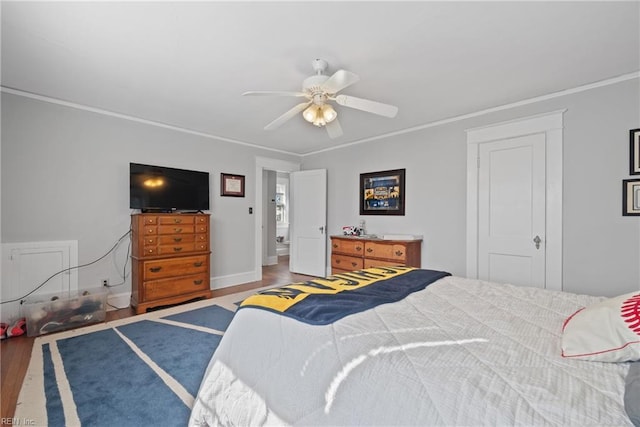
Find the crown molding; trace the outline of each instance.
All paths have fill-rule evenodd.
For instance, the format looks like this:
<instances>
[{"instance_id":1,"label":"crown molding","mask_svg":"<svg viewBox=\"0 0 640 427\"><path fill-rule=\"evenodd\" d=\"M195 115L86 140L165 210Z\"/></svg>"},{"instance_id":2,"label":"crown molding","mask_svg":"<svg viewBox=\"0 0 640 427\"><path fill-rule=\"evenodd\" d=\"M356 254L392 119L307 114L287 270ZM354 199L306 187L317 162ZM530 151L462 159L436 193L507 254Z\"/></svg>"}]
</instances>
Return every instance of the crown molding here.
<instances>
[{"instance_id":1,"label":"crown molding","mask_svg":"<svg viewBox=\"0 0 640 427\"><path fill-rule=\"evenodd\" d=\"M46 96L4 86L0 86L1 92L24 97L71 108L126 120L189 134L211 139L237 144L254 148L296 156L300 156L300 154L267 147L230 138L215 135L165 123L146 119L112 111L76 103Z\"/></svg>"},{"instance_id":2,"label":"crown molding","mask_svg":"<svg viewBox=\"0 0 640 427\"><path fill-rule=\"evenodd\" d=\"M577 87L490 108L466 114L456 116L396 131L354 141L337 146L331 147L302 154L272 148L234 139L228 138L165 123L141 118L59 99L4 86L0 86L2 92L81 110L163 128L211 139L237 144L263 150L301 157L305 157L317 154L344 148L377 140L419 131L497 112L552 99L611 85L626 81L640 78L640 71L637 71Z\"/></svg>"},{"instance_id":3,"label":"crown molding","mask_svg":"<svg viewBox=\"0 0 640 427\"><path fill-rule=\"evenodd\" d=\"M492 113L535 103L565 96L601 87L615 84L626 81L640 78L640 71L616 77L553 93L523 100L470 113L428 123L405 129L351 142L338 146L303 154L303 157L355 145L418 131L447 124L472 118Z\"/></svg>"}]
</instances>

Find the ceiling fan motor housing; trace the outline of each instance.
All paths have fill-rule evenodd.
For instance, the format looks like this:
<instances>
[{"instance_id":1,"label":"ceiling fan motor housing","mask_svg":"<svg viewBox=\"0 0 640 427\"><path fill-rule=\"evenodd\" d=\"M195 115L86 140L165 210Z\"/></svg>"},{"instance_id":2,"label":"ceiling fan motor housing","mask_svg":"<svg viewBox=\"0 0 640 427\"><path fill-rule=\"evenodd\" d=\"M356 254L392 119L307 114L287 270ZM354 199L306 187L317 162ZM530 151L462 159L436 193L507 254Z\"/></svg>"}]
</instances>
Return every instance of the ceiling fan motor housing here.
<instances>
[{"instance_id":1,"label":"ceiling fan motor housing","mask_svg":"<svg viewBox=\"0 0 640 427\"><path fill-rule=\"evenodd\" d=\"M305 79L303 82L303 91L312 95L313 95L319 92L324 93L322 86L329 78L329 76L323 75L315 75Z\"/></svg>"}]
</instances>

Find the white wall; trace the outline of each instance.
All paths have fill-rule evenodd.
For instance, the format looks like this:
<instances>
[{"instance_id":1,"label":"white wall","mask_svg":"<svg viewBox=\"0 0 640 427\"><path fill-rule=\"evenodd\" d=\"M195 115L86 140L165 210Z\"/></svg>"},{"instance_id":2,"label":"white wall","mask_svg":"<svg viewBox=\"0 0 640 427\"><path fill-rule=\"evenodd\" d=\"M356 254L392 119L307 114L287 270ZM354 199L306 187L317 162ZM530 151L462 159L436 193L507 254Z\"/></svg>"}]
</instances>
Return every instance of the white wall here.
<instances>
[{"instance_id":1,"label":"white wall","mask_svg":"<svg viewBox=\"0 0 640 427\"><path fill-rule=\"evenodd\" d=\"M1 200L2 206L2 243L57 240L79 240L79 264L87 263L103 256L130 227L129 190L129 161L205 171L210 172L211 237L212 241L211 272L213 283L242 283L255 276L255 261L252 256L255 246L254 217L247 212L255 200L255 157L260 156L298 162L298 157L231 143L14 95L2 93ZM122 267L127 260L127 245L122 245L115 255L79 271L79 288L99 286L101 278L109 278L111 284L119 283ZM220 197L220 176L222 172L245 175L245 197ZM112 289L113 293L130 292L130 277L122 287Z\"/></svg>"},{"instance_id":2,"label":"white wall","mask_svg":"<svg viewBox=\"0 0 640 427\"><path fill-rule=\"evenodd\" d=\"M551 99L401 135L303 157L303 169L327 168L328 172L328 234L339 234L342 226L355 224L365 218L368 234L399 233L424 235L422 262L424 268L442 269L461 276L465 274L466 218L466 129L566 108L564 136L563 289L571 292L611 296L640 289L640 217L622 217L622 179L628 178L629 147L628 131L640 125L640 90L638 78L619 83ZM359 216L358 199L359 173L406 168L406 216Z\"/></svg>"}]
</instances>

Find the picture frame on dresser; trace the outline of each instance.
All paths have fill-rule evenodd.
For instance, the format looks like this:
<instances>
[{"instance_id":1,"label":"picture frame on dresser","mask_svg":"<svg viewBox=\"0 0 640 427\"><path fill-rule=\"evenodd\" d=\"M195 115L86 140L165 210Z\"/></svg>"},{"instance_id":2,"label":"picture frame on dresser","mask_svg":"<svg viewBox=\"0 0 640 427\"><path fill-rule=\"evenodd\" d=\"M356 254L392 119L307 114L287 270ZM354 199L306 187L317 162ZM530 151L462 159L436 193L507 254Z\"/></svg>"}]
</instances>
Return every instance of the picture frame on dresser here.
<instances>
[{"instance_id":1,"label":"picture frame on dresser","mask_svg":"<svg viewBox=\"0 0 640 427\"><path fill-rule=\"evenodd\" d=\"M623 180L623 216L640 216L640 179L630 179L628 180Z\"/></svg>"},{"instance_id":2,"label":"picture frame on dresser","mask_svg":"<svg viewBox=\"0 0 640 427\"><path fill-rule=\"evenodd\" d=\"M377 172L365 173L360 174L360 190L359 194L360 200L360 215L405 215L405 169L390 170Z\"/></svg>"},{"instance_id":3,"label":"picture frame on dresser","mask_svg":"<svg viewBox=\"0 0 640 427\"><path fill-rule=\"evenodd\" d=\"M640 128L630 130L630 175L640 175Z\"/></svg>"}]
</instances>

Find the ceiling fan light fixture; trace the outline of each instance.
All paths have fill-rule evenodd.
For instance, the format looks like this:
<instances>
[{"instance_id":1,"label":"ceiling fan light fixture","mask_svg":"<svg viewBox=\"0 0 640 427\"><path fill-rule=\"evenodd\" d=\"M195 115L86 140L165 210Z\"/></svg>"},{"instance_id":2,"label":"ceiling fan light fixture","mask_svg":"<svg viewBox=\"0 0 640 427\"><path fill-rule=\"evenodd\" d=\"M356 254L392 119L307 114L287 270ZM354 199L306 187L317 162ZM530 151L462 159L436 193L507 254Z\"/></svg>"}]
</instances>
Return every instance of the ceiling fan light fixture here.
<instances>
[{"instance_id":1,"label":"ceiling fan light fixture","mask_svg":"<svg viewBox=\"0 0 640 427\"><path fill-rule=\"evenodd\" d=\"M328 104L324 104L321 108L322 114L324 119L326 123L330 123L331 122L337 118L337 113L333 108L332 106Z\"/></svg>"},{"instance_id":2,"label":"ceiling fan light fixture","mask_svg":"<svg viewBox=\"0 0 640 427\"><path fill-rule=\"evenodd\" d=\"M304 119L309 122L312 123L317 119L318 113L318 108L316 105L312 105L310 106L304 110L302 114Z\"/></svg>"},{"instance_id":3,"label":"ceiling fan light fixture","mask_svg":"<svg viewBox=\"0 0 640 427\"><path fill-rule=\"evenodd\" d=\"M313 104L303 111L302 115L305 120L309 122L318 127L321 127L331 122L337 118L337 112L329 104L325 104L319 105Z\"/></svg>"}]
</instances>

